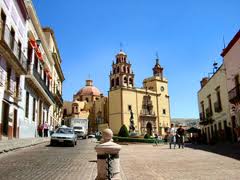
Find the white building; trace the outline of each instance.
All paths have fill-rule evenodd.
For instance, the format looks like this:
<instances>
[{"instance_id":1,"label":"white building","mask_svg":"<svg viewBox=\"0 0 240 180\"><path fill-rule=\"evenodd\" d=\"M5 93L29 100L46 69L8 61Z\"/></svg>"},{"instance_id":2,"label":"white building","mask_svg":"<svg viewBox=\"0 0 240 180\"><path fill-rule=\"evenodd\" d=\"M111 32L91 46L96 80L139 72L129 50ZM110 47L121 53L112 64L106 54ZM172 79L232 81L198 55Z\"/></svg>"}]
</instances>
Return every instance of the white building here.
<instances>
[{"instance_id":1,"label":"white building","mask_svg":"<svg viewBox=\"0 0 240 180\"><path fill-rule=\"evenodd\" d=\"M37 128L45 122L54 126L61 123L62 118L61 107L63 105L62 94L62 84L64 77L61 67L61 59L54 36L53 30L49 31L50 28L42 29L41 25L31 0L4 0L0 2L1 17L0 28L0 73L0 137L11 139L13 138L27 138L40 136L37 130Z\"/></svg>"},{"instance_id":2,"label":"white building","mask_svg":"<svg viewBox=\"0 0 240 180\"><path fill-rule=\"evenodd\" d=\"M0 11L1 15L0 22L0 139L10 139L19 137L19 131L20 123L22 116L24 112L24 102L22 97L22 93L24 88L24 77L27 73L27 61L26 57L27 51L26 52L27 44L27 19L28 15L26 7L23 0L0 0Z\"/></svg>"}]
</instances>

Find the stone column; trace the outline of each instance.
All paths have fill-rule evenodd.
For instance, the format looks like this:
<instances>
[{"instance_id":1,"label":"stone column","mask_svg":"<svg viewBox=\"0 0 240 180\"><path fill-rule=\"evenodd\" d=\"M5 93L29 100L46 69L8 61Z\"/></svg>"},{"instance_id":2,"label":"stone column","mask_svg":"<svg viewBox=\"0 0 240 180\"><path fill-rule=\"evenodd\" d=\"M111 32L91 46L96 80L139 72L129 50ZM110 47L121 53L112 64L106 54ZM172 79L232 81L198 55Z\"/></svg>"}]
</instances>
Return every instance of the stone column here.
<instances>
[{"instance_id":1,"label":"stone column","mask_svg":"<svg viewBox=\"0 0 240 180\"><path fill-rule=\"evenodd\" d=\"M114 180L121 180L120 173L120 166L119 151L121 150L121 146L111 141L113 141L112 139L113 133L111 129L106 129L101 133L103 134L103 138L101 139L100 144L95 147L95 149L97 153L97 175L96 180L107 180L108 174L108 167L107 158L110 157L111 159L110 166L111 164L111 179Z\"/></svg>"}]
</instances>

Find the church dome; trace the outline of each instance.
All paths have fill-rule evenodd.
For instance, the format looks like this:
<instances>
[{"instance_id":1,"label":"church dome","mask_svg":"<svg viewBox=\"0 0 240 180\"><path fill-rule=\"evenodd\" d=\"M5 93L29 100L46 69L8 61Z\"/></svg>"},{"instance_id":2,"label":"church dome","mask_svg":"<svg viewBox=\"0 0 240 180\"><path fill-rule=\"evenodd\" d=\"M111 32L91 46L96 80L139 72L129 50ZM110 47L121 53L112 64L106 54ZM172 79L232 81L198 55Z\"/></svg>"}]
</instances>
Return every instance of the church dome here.
<instances>
[{"instance_id":1,"label":"church dome","mask_svg":"<svg viewBox=\"0 0 240 180\"><path fill-rule=\"evenodd\" d=\"M94 86L93 87L92 80L86 80L86 86L79 90L77 94L77 95L84 96L89 96L93 95L96 96L100 96L101 93L100 93L99 89Z\"/></svg>"}]
</instances>

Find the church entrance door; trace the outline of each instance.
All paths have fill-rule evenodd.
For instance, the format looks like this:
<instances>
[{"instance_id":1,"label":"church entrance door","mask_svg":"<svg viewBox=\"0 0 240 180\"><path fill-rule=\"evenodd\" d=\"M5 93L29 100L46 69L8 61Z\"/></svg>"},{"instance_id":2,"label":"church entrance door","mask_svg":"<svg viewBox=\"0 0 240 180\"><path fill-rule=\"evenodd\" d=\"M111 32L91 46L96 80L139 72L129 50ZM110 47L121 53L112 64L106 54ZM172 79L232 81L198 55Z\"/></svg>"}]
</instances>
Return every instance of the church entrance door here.
<instances>
[{"instance_id":1,"label":"church entrance door","mask_svg":"<svg viewBox=\"0 0 240 180\"><path fill-rule=\"evenodd\" d=\"M152 134L152 125L149 121L146 126L147 132L147 134L151 136Z\"/></svg>"}]
</instances>

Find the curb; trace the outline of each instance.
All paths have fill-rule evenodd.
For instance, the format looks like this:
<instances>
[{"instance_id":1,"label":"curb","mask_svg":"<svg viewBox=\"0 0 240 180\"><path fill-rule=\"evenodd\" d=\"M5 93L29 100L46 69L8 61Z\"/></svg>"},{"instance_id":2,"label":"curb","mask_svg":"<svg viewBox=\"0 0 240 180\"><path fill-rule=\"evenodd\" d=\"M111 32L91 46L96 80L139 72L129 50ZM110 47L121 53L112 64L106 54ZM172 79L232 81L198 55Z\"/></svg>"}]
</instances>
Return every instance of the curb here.
<instances>
[{"instance_id":1,"label":"curb","mask_svg":"<svg viewBox=\"0 0 240 180\"><path fill-rule=\"evenodd\" d=\"M46 140L39 142L34 143L25 145L23 146L19 146L6 149L4 149L0 150L0 155L8 152L20 149L31 147L41 144L45 143L49 141L49 139L46 139Z\"/></svg>"}]
</instances>

